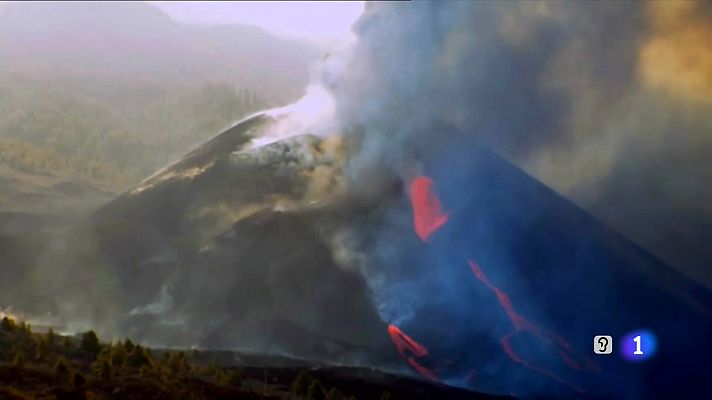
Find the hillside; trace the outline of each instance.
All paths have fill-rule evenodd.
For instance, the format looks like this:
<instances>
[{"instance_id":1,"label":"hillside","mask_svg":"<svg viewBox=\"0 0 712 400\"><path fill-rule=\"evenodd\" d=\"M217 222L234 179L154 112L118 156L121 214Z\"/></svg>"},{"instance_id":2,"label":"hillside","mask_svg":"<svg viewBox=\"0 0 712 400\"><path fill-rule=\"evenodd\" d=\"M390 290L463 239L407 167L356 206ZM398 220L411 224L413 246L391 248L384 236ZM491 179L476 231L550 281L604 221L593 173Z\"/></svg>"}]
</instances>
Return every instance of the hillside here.
<instances>
[{"instance_id":1,"label":"hillside","mask_svg":"<svg viewBox=\"0 0 712 400\"><path fill-rule=\"evenodd\" d=\"M143 3L7 3L0 10L0 181L8 183L0 200L0 209L4 211L43 213L52 212L84 213L126 189L238 119L259 109L288 103L300 96L307 81L309 64L318 54L317 50L304 43L275 37L257 28L248 26L194 27L174 21L153 6ZM90 188L87 196L63 193L55 187L78 186Z\"/></svg>"},{"instance_id":2,"label":"hillside","mask_svg":"<svg viewBox=\"0 0 712 400\"><path fill-rule=\"evenodd\" d=\"M424 166L449 218L427 241L415 234L406 184L384 174L389 183L376 197L362 198L338 185L344 148L328 146L325 140L303 135L254 149L245 144L278 121L260 114L233 127L98 211L92 218L92 233L109 275L117 277L120 307L130 314L119 328L150 341L177 340L181 331L187 341L214 348L247 348L262 353L285 353L332 363L367 365L409 373L488 393L569 398L573 395L626 397L699 393L704 386L706 339L711 331L712 295L564 198L475 142L454 149L443 148L433 155L441 164ZM651 362L633 369L620 357L592 358L589 340L603 330L617 337L640 327L651 329L665 346ZM699 375L685 375L683 365L694 366ZM683 332L689 341L679 341Z\"/></svg>"},{"instance_id":3,"label":"hillside","mask_svg":"<svg viewBox=\"0 0 712 400\"><path fill-rule=\"evenodd\" d=\"M317 50L304 43L276 37L256 27L238 25L204 28L175 22L156 7L141 2L119 3L96 3L13 3L5 5L0 14L0 70L5 74L13 72L32 73L45 79L60 76L82 79L115 79L130 78L135 82L197 84L207 81L224 81L257 93L268 103L283 102L299 96L308 76L308 64L318 55Z\"/></svg>"},{"instance_id":4,"label":"hillside","mask_svg":"<svg viewBox=\"0 0 712 400\"><path fill-rule=\"evenodd\" d=\"M432 154L444 164L421 166L430 178L420 177L413 182L430 182L447 217L426 235L415 230L407 183L384 173L385 186L365 197L343 185L342 162L349 150L348 140L300 135L255 148L253 141L288 117L259 114L238 123L102 207L84 224L58 232L37 221L38 230L17 231L17 224L8 220L0 258L10 279L0 282L0 303L37 318L37 322L77 333L90 328L113 338L128 336L153 347L229 349L265 355L285 355L319 364L370 367L488 393L568 398L578 394L603 397L643 397L701 393L706 384L708 342L712 295L534 179L476 143ZM644 364L628 364L619 356L600 358L590 353L590 338L605 331L617 338L640 327L654 331L661 345L657 356Z\"/></svg>"}]
</instances>

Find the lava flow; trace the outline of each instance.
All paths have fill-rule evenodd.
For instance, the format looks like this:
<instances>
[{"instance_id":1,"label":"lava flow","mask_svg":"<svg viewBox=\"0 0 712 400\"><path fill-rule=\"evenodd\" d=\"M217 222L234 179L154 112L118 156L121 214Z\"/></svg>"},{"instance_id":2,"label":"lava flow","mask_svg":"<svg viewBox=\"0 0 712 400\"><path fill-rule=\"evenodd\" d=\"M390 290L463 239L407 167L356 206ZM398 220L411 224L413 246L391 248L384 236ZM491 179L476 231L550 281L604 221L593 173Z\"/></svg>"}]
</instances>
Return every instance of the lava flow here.
<instances>
[{"instance_id":1,"label":"lava flow","mask_svg":"<svg viewBox=\"0 0 712 400\"><path fill-rule=\"evenodd\" d=\"M512 345L511 340L516 333L520 331L525 331L530 333L535 337L542 341L548 346L552 346L556 347L556 353L571 369L578 370L586 369L597 370L596 364L583 357L580 363L576 361L571 353L571 345L561 336L543 329L533 324L515 311L508 295L499 288L491 284L482 270L475 262L468 260L471 269L476 278L482 282L487 288L493 291L499 302L511 321L515 330L501 338L500 342L504 351L512 361L520 364L536 372L549 377L572 388L578 392L583 394L584 390L567 381L550 371L532 364L526 360L517 353Z\"/></svg>"},{"instance_id":2,"label":"lava flow","mask_svg":"<svg viewBox=\"0 0 712 400\"><path fill-rule=\"evenodd\" d=\"M512 338L520 332L527 332L553 350L568 367L575 370L597 370L597 366L585 357L581 357L579 362L574 356L570 345L562 336L545 330L528 321L525 317L515 311L509 296L501 289L492 284L482 270L475 262L468 260L470 268L476 278L492 291L512 323L514 330L500 339L503 350L512 361L540 374L548 377L568 386L581 393L583 390L548 370L535 365L518 354L512 344ZM444 213L439 200L433 190L433 182L429 177L419 176L411 182L410 187L415 232L423 242L427 242L430 236L448 221L449 213ZM427 378L436 381L438 376L431 370L423 366L418 360L427 356L428 352L425 347L408 336L394 325L389 325L388 332L399 353L414 369ZM475 373L470 373L467 378L473 378Z\"/></svg>"},{"instance_id":3,"label":"lava flow","mask_svg":"<svg viewBox=\"0 0 712 400\"><path fill-rule=\"evenodd\" d=\"M425 176L419 176L412 181L410 185L410 192L413 212L415 231L422 241L427 242L430 236L447 222L449 214L442 211L440 202L433 190L433 181Z\"/></svg>"},{"instance_id":4,"label":"lava flow","mask_svg":"<svg viewBox=\"0 0 712 400\"><path fill-rule=\"evenodd\" d=\"M388 326L388 332L399 353L408 363L410 365L424 377L433 381L437 381L438 379L437 375L432 371L418 362L417 359L422 358L427 356L428 352L426 348L408 336L395 325L392 324ZM411 356L407 354L406 351L410 352Z\"/></svg>"}]
</instances>

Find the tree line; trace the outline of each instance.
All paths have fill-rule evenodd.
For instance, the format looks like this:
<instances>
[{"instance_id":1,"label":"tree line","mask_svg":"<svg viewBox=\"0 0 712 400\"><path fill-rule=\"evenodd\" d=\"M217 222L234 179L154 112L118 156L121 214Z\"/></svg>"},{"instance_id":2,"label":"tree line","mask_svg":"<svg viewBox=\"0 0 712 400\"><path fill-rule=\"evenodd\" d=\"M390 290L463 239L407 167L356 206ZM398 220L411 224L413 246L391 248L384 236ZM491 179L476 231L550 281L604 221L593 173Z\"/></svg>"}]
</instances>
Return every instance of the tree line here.
<instances>
[{"instance_id":1,"label":"tree line","mask_svg":"<svg viewBox=\"0 0 712 400\"><path fill-rule=\"evenodd\" d=\"M224 83L213 83L196 86L184 85L163 86L146 83L131 83L124 86L106 81L88 82L82 85L57 82L48 83L30 80L6 80L0 80L0 163L28 172L46 173L103 183L114 189L125 189L214 135L234 121L267 106L256 93Z\"/></svg>"},{"instance_id":2,"label":"tree line","mask_svg":"<svg viewBox=\"0 0 712 400\"><path fill-rule=\"evenodd\" d=\"M287 395L291 400L357 400L355 396L346 394L335 387L328 387L305 370L300 371L284 393L255 382L250 386L246 384L246 379L239 368L222 368L214 357L209 363L201 362L196 351L161 351L158 356L151 349L135 343L129 339L112 342L102 342L94 331L88 331L74 337L59 335L51 329L42 333L33 332L31 326L23 322L18 322L6 316L0 320L0 376L0 398L13 393L18 399L33 398L11 385L7 387L10 371L16 374L24 371L49 370L51 384L82 398L102 399L98 392L102 389L115 391L130 384L158 385L169 398L191 398L192 394L184 386L193 384L200 392L205 390L204 384L236 390L240 393L256 393L265 398ZM392 394L384 390L379 400L393 400Z\"/></svg>"}]
</instances>

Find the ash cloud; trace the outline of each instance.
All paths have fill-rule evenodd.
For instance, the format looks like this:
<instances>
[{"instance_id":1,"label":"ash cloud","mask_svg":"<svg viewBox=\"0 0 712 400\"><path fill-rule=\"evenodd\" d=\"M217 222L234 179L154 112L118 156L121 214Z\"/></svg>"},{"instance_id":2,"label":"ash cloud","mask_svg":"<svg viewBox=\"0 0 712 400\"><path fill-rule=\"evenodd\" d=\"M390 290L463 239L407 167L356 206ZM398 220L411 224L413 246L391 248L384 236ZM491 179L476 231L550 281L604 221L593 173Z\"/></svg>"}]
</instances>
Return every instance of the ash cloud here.
<instances>
[{"instance_id":1,"label":"ash cloud","mask_svg":"<svg viewBox=\"0 0 712 400\"><path fill-rule=\"evenodd\" d=\"M707 44L712 36L710 3L698 2L427 2L371 3L354 27L358 40L347 57L323 71L323 79L335 97L337 116L359 151L346 163L352 186L372 191L385 180L386 172L408 179L440 149L471 138L483 143L686 274L712 288L712 272L708 268L712 255L705 244L712 227L711 195L712 114L711 51Z\"/></svg>"}]
</instances>

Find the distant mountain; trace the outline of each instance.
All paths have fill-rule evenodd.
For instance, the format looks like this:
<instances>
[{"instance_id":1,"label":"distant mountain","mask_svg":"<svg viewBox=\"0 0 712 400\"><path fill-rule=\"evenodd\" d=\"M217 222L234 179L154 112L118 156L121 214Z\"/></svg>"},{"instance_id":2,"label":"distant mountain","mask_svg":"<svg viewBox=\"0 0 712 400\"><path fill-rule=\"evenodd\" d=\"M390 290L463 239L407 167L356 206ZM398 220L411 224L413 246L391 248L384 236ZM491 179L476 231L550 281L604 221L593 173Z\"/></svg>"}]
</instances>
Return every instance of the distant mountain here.
<instances>
[{"instance_id":1,"label":"distant mountain","mask_svg":"<svg viewBox=\"0 0 712 400\"><path fill-rule=\"evenodd\" d=\"M116 193L131 187L161 166L181 156L231 123L257 110L287 104L300 97L308 81L309 65L320 53L315 47L299 41L280 38L253 26L238 25L199 27L176 22L156 7L142 2L13 2L0 4L0 182L7 183L0 191L0 211L51 214L86 214L107 200L106 193ZM68 184L96 189L70 192L56 189Z\"/></svg>"},{"instance_id":2,"label":"distant mountain","mask_svg":"<svg viewBox=\"0 0 712 400\"><path fill-rule=\"evenodd\" d=\"M48 81L57 76L113 78L123 80L165 82L184 84L198 84L206 82L229 82L257 93L269 103L290 100L300 95L308 77L309 62L318 56L318 50L303 42L276 37L256 27L237 25L210 27L198 27L176 22L153 5L137 2L89 2L83 3L18 2L6 4L0 11L0 72L5 74L17 71L27 74L35 74Z\"/></svg>"}]
</instances>

